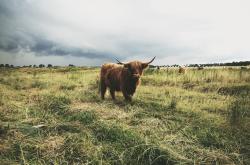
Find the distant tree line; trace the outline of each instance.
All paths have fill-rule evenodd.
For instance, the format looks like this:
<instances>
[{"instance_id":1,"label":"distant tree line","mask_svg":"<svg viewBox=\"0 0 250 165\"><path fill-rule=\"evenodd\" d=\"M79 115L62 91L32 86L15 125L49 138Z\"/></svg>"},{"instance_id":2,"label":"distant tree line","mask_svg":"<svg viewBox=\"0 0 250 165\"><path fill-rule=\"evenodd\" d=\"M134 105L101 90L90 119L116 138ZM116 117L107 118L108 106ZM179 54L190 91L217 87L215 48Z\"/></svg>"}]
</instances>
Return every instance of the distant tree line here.
<instances>
[{"instance_id":1,"label":"distant tree line","mask_svg":"<svg viewBox=\"0 0 250 165\"><path fill-rule=\"evenodd\" d=\"M187 65L190 67L198 67L200 66L205 67L220 66L246 66L250 65L250 61L241 61L239 62L235 62L221 63L217 63L203 64L193 64Z\"/></svg>"},{"instance_id":2,"label":"distant tree line","mask_svg":"<svg viewBox=\"0 0 250 165\"><path fill-rule=\"evenodd\" d=\"M237 62L221 63L217 63L201 64L191 64L185 66L189 67L205 67L222 66L246 66L250 65L250 61L241 61ZM38 66L36 65L25 65L21 67L28 68L28 67L31 68L46 68L44 67L51 68L56 68L59 66L53 66L52 64L48 64L47 66L43 64L39 64ZM171 65L163 65L159 66L149 65L149 68L170 67L178 67L181 65L175 64ZM0 64L0 68L19 68L22 66L15 66L11 64ZM75 67L75 65L71 64L67 65L70 67Z\"/></svg>"},{"instance_id":3,"label":"distant tree line","mask_svg":"<svg viewBox=\"0 0 250 165\"><path fill-rule=\"evenodd\" d=\"M52 64L48 64L47 66L43 64L35 65L36 64L32 65L27 65L19 66L15 66L11 64L0 64L0 68L15 68L13 67L18 68L43 68L47 67L48 68L53 68L51 67L56 68L59 66L53 66ZM71 64L69 64L68 67L75 67L75 65Z\"/></svg>"},{"instance_id":4,"label":"distant tree line","mask_svg":"<svg viewBox=\"0 0 250 165\"><path fill-rule=\"evenodd\" d=\"M13 68L14 66L15 65L5 64L0 64L0 67Z\"/></svg>"},{"instance_id":5,"label":"distant tree line","mask_svg":"<svg viewBox=\"0 0 250 165\"><path fill-rule=\"evenodd\" d=\"M190 64L184 66L191 67L206 67L221 66L246 66L250 65L250 61L238 61L240 62L235 62L221 63L217 63L201 64ZM178 67L181 65L175 64L171 65L163 65L159 66L149 65L149 68L164 67Z\"/></svg>"},{"instance_id":6,"label":"distant tree line","mask_svg":"<svg viewBox=\"0 0 250 165\"><path fill-rule=\"evenodd\" d=\"M44 64L39 64L38 66L34 64L35 65L30 65L16 66L8 64L0 64L0 68L4 68L2 67L7 68L15 68L13 67L17 68L21 68L19 67L26 68L33 68L31 67L36 68L42 68L46 67ZM54 66L52 64L48 64L47 67L47 68L50 68Z\"/></svg>"}]
</instances>

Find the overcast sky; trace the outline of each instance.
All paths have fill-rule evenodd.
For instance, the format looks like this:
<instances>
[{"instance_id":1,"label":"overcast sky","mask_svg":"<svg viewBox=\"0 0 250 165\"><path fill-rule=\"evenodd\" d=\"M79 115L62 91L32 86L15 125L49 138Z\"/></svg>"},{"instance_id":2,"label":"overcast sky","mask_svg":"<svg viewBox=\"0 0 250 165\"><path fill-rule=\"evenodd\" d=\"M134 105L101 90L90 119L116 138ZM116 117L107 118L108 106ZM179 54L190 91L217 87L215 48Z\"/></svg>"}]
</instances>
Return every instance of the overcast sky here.
<instances>
[{"instance_id":1,"label":"overcast sky","mask_svg":"<svg viewBox=\"0 0 250 165\"><path fill-rule=\"evenodd\" d=\"M153 64L157 65L170 64L180 64L222 62L241 61L250 60L250 0L244 0L144 0L30 0L0 0L0 63L8 63L16 65L41 64L66 65L70 64L81 65L99 65L106 62L115 62L113 58L117 58L122 61L139 60L146 61L156 55L156 59Z\"/></svg>"}]
</instances>

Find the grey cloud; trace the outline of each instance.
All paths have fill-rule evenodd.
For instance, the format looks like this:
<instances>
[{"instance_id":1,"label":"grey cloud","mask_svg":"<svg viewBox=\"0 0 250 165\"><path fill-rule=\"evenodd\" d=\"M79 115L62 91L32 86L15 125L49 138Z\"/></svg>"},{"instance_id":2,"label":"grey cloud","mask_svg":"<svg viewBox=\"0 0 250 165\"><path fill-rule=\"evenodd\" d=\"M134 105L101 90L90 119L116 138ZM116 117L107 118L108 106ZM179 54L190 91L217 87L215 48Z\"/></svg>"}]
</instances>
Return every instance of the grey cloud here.
<instances>
[{"instance_id":1,"label":"grey cloud","mask_svg":"<svg viewBox=\"0 0 250 165\"><path fill-rule=\"evenodd\" d=\"M37 53L41 55L48 55L46 56L52 55L56 55L61 56L70 55L78 57L92 58L96 58L109 59L115 56L110 53L107 53L101 52L94 50L78 48L65 46L59 44L46 40L40 39L40 38L35 41L36 44L30 47L30 50L33 52Z\"/></svg>"},{"instance_id":2,"label":"grey cloud","mask_svg":"<svg viewBox=\"0 0 250 165\"><path fill-rule=\"evenodd\" d=\"M4 43L6 44L0 43L0 50L3 50L8 52L12 51L16 51L18 49L18 45L15 43Z\"/></svg>"},{"instance_id":3,"label":"grey cloud","mask_svg":"<svg viewBox=\"0 0 250 165\"><path fill-rule=\"evenodd\" d=\"M34 31L30 31L22 24L20 24L20 20L18 20L18 16L17 14L19 9L16 7L19 5L23 6L20 1L9 1L5 0L0 2L0 27L1 25L0 34L0 50L7 52L13 53L17 53L20 51L28 51L33 53L38 56L51 56L49 55L64 56L69 55L79 57L94 58L111 59L113 55L110 53L106 53L99 51L95 50L91 50L87 48L79 48L65 45L48 40L45 36L37 35L38 32Z\"/></svg>"},{"instance_id":4,"label":"grey cloud","mask_svg":"<svg viewBox=\"0 0 250 165\"><path fill-rule=\"evenodd\" d=\"M110 59L115 57L112 53L108 53L102 52L96 50L92 50L87 48L83 49L84 48L71 47L63 45L62 44L53 42L43 38L31 35L24 37L24 35L23 34L21 39L20 36L17 35L14 37L9 36L8 41L6 40L0 42L0 49L9 52L18 52L22 50L26 51L31 52L38 56L51 56L49 55L64 56L69 55L78 57L93 58Z\"/></svg>"},{"instance_id":5,"label":"grey cloud","mask_svg":"<svg viewBox=\"0 0 250 165\"><path fill-rule=\"evenodd\" d=\"M1 17L6 16L8 17L13 16L13 10L12 12L11 7L13 7L13 3L11 2L10 1L11 5L10 7L10 3L8 6L8 1L7 0L3 0L2 2L1 0L0 7L0 13Z\"/></svg>"},{"instance_id":6,"label":"grey cloud","mask_svg":"<svg viewBox=\"0 0 250 165\"><path fill-rule=\"evenodd\" d=\"M69 55L78 57L95 58L110 59L115 56L110 52L103 52L99 50L95 50L87 48L83 48L75 47L64 45L58 42L51 41L45 38L47 37L45 36L35 34L40 32L38 31L28 31L31 30L25 27L29 26L27 20L27 25L23 26L26 22L26 19L21 25L17 15L21 12L25 5L26 1L20 2L22 1L10 0L4 0L0 2L0 23L1 27L0 32L0 50L13 53L17 53L22 50L32 52L38 56L51 56L49 55L64 56ZM17 7L20 6L20 8Z\"/></svg>"},{"instance_id":7,"label":"grey cloud","mask_svg":"<svg viewBox=\"0 0 250 165\"><path fill-rule=\"evenodd\" d=\"M158 57L163 57L167 55L171 56L172 55L178 56L183 54L184 53L188 53L196 51L196 50L186 47L177 47L173 45L169 44L165 44L157 43L142 41L133 41L126 40L118 42L117 46L123 51L129 50L128 51L129 53L137 55L142 55L146 57L150 57L153 55L157 54Z\"/></svg>"}]
</instances>

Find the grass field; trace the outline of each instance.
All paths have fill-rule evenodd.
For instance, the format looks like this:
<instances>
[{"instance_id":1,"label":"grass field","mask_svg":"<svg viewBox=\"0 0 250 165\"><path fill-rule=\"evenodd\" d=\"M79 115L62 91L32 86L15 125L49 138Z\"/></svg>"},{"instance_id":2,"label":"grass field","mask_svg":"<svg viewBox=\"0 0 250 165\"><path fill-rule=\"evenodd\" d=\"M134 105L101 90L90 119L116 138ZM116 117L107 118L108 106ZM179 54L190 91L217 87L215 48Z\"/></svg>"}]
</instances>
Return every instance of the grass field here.
<instances>
[{"instance_id":1,"label":"grass field","mask_svg":"<svg viewBox=\"0 0 250 165\"><path fill-rule=\"evenodd\" d=\"M188 69L187 74L179 74L177 69L158 70L158 71L149 69L145 71L142 81L131 103L125 102L121 94L117 93L117 101L113 102L107 93L105 102L101 100L98 93L99 79L99 68L76 68L60 68L56 69L38 68L0 69L0 164L118 164L144 165L154 164L250 164L250 69L242 68L211 68L202 70Z\"/></svg>"}]
</instances>

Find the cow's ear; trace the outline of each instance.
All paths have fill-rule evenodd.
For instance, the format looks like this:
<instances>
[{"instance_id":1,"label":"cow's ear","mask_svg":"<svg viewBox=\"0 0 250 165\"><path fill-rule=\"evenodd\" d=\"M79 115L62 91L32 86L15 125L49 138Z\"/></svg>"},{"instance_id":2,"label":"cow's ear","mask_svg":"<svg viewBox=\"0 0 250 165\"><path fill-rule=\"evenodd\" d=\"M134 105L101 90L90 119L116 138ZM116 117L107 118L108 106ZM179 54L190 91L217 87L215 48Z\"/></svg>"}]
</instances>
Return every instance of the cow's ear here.
<instances>
[{"instance_id":1,"label":"cow's ear","mask_svg":"<svg viewBox=\"0 0 250 165\"><path fill-rule=\"evenodd\" d=\"M148 65L149 64L143 63L142 64L142 69L145 69Z\"/></svg>"},{"instance_id":2,"label":"cow's ear","mask_svg":"<svg viewBox=\"0 0 250 165\"><path fill-rule=\"evenodd\" d=\"M142 68L145 69L149 64L153 62L156 57L154 57L151 61L144 63L142 63Z\"/></svg>"},{"instance_id":3,"label":"cow's ear","mask_svg":"<svg viewBox=\"0 0 250 165\"><path fill-rule=\"evenodd\" d=\"M124 64L124 68L129 68L129 64Z\"/></svg>"}]
</instances>

